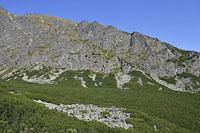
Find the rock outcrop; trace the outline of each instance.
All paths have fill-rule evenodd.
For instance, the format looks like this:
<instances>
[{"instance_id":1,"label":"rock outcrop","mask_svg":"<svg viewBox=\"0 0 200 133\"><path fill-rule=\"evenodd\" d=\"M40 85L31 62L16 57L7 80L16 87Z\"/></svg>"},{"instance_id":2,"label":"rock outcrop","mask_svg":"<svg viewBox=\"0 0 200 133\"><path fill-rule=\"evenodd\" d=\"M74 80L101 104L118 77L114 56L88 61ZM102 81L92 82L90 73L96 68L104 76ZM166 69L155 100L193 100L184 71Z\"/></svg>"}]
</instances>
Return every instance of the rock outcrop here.
<instances>
[{"instance_id":1,"label":"rock outcrop","mask_svg":"<svg viewBox=\"0 0 200 133\"><path fill-rule=\"evenodd\" d=\"M93 22L83 21L79 23L68 20L50 16L38 14L34 14L18 15L12 14L1 8L0 11L0 68L13 68L18 69L30 67L40 66L60 68L64 68L67 70L90 70L100 72L109 73L116 69L120 69L121 72L126 73L130 72L132 68L141 70L146 73L155 75L161 78L166 76L171 77L175 77L184 73L188 73L197 77L199 84L200 66L200 53L192 51L186 51L176 48L169 44L162 42L155 38L152 38L137 32L131 34L117 29L111 26L106 26L102 25L97 22ZM179 85L186 82L180 82L181 78L176 78L177 82L174 84ZM189 78L194 79L190 76L184 78ZM187 83L191 80L187 79Z\"/></svg>"}]
</instances>

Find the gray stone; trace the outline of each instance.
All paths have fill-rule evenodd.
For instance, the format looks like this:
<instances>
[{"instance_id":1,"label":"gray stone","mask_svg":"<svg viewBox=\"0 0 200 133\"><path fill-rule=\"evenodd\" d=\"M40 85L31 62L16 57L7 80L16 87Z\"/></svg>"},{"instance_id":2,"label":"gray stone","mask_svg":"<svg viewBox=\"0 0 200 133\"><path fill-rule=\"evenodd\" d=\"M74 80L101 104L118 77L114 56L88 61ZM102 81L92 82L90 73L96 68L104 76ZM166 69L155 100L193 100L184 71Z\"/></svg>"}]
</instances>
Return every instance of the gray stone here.
<instances>
[{"instance_id":1,"label":"gray stone","mask_svg":"<svg viewBox=\"0 0 200 133\"><path fill-rule=\"evenodd\" d=\"M1 8L0 11L0 68L4 68L15 67L16 70L33 66L42 66L60 68L64 68L67 70L90 70L99 72L110 73L116 68L120 68L120 72L127 74L133 69L138 69L150 74L156 75L158 77L169 76L173 77L181 73L186 72L198 76L200 75L200 53L192 51L184 51L174 47L155 38L152 38L137 32L131 34L117 29L111 26L104 26L97 22L91 22L83 21L79 23L55 17L38 14L14 15Z\"/></svg>"}]
</instances>

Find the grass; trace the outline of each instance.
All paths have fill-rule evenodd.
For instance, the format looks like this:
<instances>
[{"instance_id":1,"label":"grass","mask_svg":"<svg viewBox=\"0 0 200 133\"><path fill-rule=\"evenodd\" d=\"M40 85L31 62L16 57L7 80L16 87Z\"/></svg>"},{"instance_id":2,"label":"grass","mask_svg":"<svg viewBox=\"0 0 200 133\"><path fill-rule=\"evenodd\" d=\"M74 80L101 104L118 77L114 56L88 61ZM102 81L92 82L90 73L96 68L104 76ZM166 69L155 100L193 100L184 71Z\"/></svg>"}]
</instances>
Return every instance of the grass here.
<instances>
[{"instance_id":1,"label":"grass","mask_svg":"<svg viewBox=\"0 0 200 133\"><path fill-rule=\"evenodd\" d=\"M165 76L163 77L160 78L160 79L172 84L176 84L176 80L175 77Z\"/></svg>"},{"instance_id":2,"label":"grass","mask_svg":"<svg viewBox=\"0 0 200 133\"><path fill-rule=\"evenodd\" d=\"M81 110L82 115L83 114L85 114L89 111L85 110Z\"/></svg>"},{"instance_id":3,"label":"grass","mask_svg":"<svg viewBox=\"0 0 200 133\"><path fill-rule=\"evenodd\" d=\"M184 72L178 75L179 76L183 78L188 78L189 77L193 79L191 80L195 80L200 82L200 76L196 76L186 72Z\"/></svg>"},{"instance_id":4,"label":"grass","mask_svg":"<svg viewBox=\"0 0 200 133\"><path fill-rule=\"evenodd\" d=\"M170 59L169 61L173 61L172 62L177 64L177 65L181 67L185 67L186 65L186 61L188 61L194 59L193 57L188 57L188 55L183 55L178 58L174 59Z\"/></svg>"},{"instance_id":5,"label":"grass","mask_svg":"<svg viewBox=\"0 0 200 133\"><path fill-rule=\"evenodd\" d=\"M155 124L161 125L160 130L165 130L166 126L170 129L167 130L170 132L190 132L192 131L182 128L176 126L176 125L161 119L156 118L135 110L129 110L129 112L132 112L133 116L129 121L129 123L133 123L135 127L132 129L126 130L118 128L112 129L103 124L94 121L90 122L80 121L75 118L69 117L63 113L59 113L53 110L49 110L41 105L35 103L28 97L24 95L11 94L7 94L4 92L0 92L0 104L1 102L0 108L1 112L0 119L3 124L0 130L4 131L11 130L12 132L21 131L27 128L31 132L65 132L70 129L74 129L80 132L89 132L93 133L100 132L109 132L113 133L134 132L154 132L154 129L151 127Z\"/></svg>"},{"instance_id":6,"label":"grass","mask_svg":"<svg viewBox=\"0 0 200 133\"><path fill-rule=\"evenodd\" d=\"M62 74L61 77L65 77L69 80L59 82L58 84L37 84L29 83L19 80L12 80L6 82L2 80L0 82L0 97L1 101L0 107L6 110L12 105L16 105L12 109L17 111L12 115L5 114L0 116L0 119L4 125L9 127L18 126L22 124L21 119L22 116L17 116L22 111L23 112L23 108L27 108L24 110L34 110L35 114L28 112L26 115L30 117L30 118L24 117L26 127L30 129L33 123L40 120L39 126L37 123L34 127L37 131L42 129L55 131L59 129L66 130L69 128L76 129L83 132L138 132L144 133L155 132L155 124L160 132L199 132L200 130L200 93L194 93L174 92L163 87L162 91L158 91L159 85L144 76L141 72L135 71L131 73L134 77L129 85L130 89L128 90L121 90L116 88L116 82L114 79L113 74L105 76L104 74L97 74L96 81L105 81L101 87L93 87L90 79L83 76L91 74L91 71L85 71L81 73L81 71L76 71ZM131 119L126 120L130 123L133 123L134 128L129 130L119 129L112 129L98 122L84 122L68 117L64 114L49 110L37 104L33 103L31 99L40 99L49 102L60 104L60 103L67 104L79 103L86 104L95 104L99 106L108 107L113 106L125 108L131 113ZM83 88L78 81L74 81L73 78L74 74L84 77L84 80L87 80L89 88ZM140 86L137 82L140 76L144 82L144 86ZM6 92L12 91L21 94L12 96ZM20 117L20 120L16 119L17 123L13 123L10 118ZM22 110L17 110L18 105L21 105ZM151 82L155 84L155 86L146 83ZM60 124L60 119L65 125ZM16 102L22 100L22 103L16 103ZM44 118L38 118L41 114ZM34 115L40 115L36 118L32 118L37 116ZM45 123L46 118L49 122Z\"/></svg>"},{"instance_id":7,"label":"grass","mask_svg":"<svg viewBox=\"0 0 200 133\"><path fill-rule=\"evenodd\" d=\"M99 113L103 116L107 116L111 114L110 113L106 111L103 111Z\"/></svg>"}]
</instances>

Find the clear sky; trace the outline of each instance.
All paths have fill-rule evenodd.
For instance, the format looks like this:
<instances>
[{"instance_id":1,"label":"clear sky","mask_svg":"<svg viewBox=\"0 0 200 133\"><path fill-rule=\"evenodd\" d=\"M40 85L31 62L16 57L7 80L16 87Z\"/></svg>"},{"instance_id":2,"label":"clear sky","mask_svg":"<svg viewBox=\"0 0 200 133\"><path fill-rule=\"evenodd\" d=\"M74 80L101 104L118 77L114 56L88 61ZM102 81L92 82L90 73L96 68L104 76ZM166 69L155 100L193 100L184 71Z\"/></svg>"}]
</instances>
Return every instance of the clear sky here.
<instances>
[{"instance_id":1,"label":"clear sky","mask_svg":"<svg viewBox=\"0 0 200 133\"><path fill-rule=\"evenodd\" d=\"M0 5L9 11L13 13L19 14L30 13L39 13L51 15L73 20L78 22L82 20L95 21L95 20L105 25L112 25L122 30L129 32L137 31L150 36L158 38L163 41L170 43L182 49L200 51L200 0L0 0Z\"/></svg>"}]
</instances>

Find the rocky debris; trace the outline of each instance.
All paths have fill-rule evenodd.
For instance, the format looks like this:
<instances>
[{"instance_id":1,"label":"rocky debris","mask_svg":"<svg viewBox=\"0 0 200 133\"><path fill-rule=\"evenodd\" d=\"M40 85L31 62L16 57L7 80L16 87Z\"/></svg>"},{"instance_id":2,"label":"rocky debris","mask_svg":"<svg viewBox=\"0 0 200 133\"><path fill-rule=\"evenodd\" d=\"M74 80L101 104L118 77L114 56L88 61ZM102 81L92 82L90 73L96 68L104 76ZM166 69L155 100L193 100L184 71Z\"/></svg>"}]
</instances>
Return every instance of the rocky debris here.
<instances>
[{"instance_id":1,"label":"rocky debris","mask_svg":"<svg viewBox=\"0 0 200 133\"><path fill-rule=\"evenodd\" d=\"M192 87L190 83L192 82L191 79L192 78L181 78L181 80L177 80L176 84L175 85L180 88L186 88L190 90L191 90Z\"/></svg>"},{"instance_id":2,"label":"rocky debris","mask_svg":"<svg viewBox=\"0 0 200 133\"><path fill-rule=\"evenodd\" d=\"M96 77L96 74L92 74L94 75L89 75L89 77L93 80L91 81L95 81Z\"/></svg>"},{"instance_id":3,"label":"rocky debris","mask_svg":"<svg viewBox=\"0 0 200 133\"><path fill-rule=\"evenodd\" d=\"M36 66L34 67L30 67L19 69L12 68L0 69L0 78L2 79L6 79L6 81L8 81L12 79L16 79L19 78L27 82L34 83L43 84L47 83L50 84L55 83L54 80L56 80L59 76L65 72L66 72L66 70L62 68L44 68L40 66Z\"/></svg>"},{"instance_id":4,"label":"rocky debris","mask_svg":"<svg viewBox=\"0 0 200 133\"><path fill-rule=\"evenodd\" d=\"M16 92L11 91L7 93L13 94Z\"/></svg>"},{"instance_id":5,"label":"rocky debris","mask_svg":"<svg viewBox=\"0 0 200 133\"><path fill-rule=\"evenodd\" d=\"M138 83L142 86L143 86L143 82L140 76L138 79Z\"/></svg>"},{"instance_id":6,"label":"rocky debris","mask_svg":"<svg viewBox=\"0 0 200 133\"><path fill-rule=\"evenodd\" d=\"M176 79L176 84L174 85L178 88L184 88L185 91L196 92L200 91L199 81L195 81L191 79L193 78L189 77L185 78L181 77L181 78L177 76L175 79Z\"/></svg>"},{"instance_id":7,"label":"rocky debris","mask_svg":"<svg viewBox=\"0 0 200 133\"><path fill-rule=\"evenodd\" d=\"M87 88L86 83L83 78L84 77L78 77L76 74L74 77L75 80L80 80L81 82L82 87Z\"/></svg>"},{"instance_id":8,"label":"rocky debris","mask_svg":"<svg viewBox=\"0 0 200 133\"><path fill-rule=\"evenodd\" d=\"M43 75L42 75L39 77L36 76L38 75L35 75L31 77L30 77L24 73L22 79L23 80L27 82L42 84L48 83L50 84L54 83L54 80L59 77L62 73L66 71L67 70L61 69L57 69L57 72L53 72L49 74L48 73L48 78L47 78ZM41 70L37 67L36 67L31 70Z\"/></svg>"},{"instance_id":9,"label":"rocky debris","mask_svg":"<svg viewBox=\"0 0 200 133\"><path fill-rule=\"evenodd\" d=\"M200 87L198 88L194 86L196 85L197 87L199 83L197 80L196 82L189 77L187 78L183 78L183 77L181 78L177 76L175 78L176 81L175 84L170 83L160 79L156 76L155 75L151 75L152 78L157 82L162 85L175 91L192 92L190 93L198 92L200 91Z\"/></svg>"},{"instance_id":10,"label":"rocky debris","mask_svg":"<svg viewBox=\"0 0 200 133\"><path fill-rule=\"evenodd\" d=\"M6 68L4 69L0 69L0 75L1 79L5 79L10 77L13 76L13 72L14 74L17 70L13 68Z\"/></svg>"},{"instance_id":11,"label":"rocky debris","mask_svg":"<svg viewBox=\"0 0 200 133\"><path fill-rule=\"evenodd\" d=\"M4 69L0 70L0 75L3 75L7 70L8 69Z\"/></svg>"},{"instance_id":12,"label":"rocky debris","mask_svg":"<svg viewBox=\"0 0 200 133\"><path fill-rule=\"evenodd\" d=\"M128 82L130 81L132 77L129 75L128 75L120 72L116 74L115 77L115 78L117 82L117 88L123 89L123 85L126 83L130 83ZM127 87L126 89L128 89Z\"/></svg>"},{"instance_id":13,"label":"rocky debris","mask_svg":"<svg viewBox=\"0 0 200 133\"><path fill-rule=\"evenodd\" d=\"M122 109L113 106L113 107L106 108L104 107L98 107L97 105L89 104L88 105L80 104L64 105L62 104L58 105L50 103L45 102L40 100L34 100L35 102L40 103L44 105L50 109L54 109L58 111L59 112L66 112L68 115L69 116L75 117L81 120L89 121L93 121L93 120L101 122L107 125L112 128L118 127L126 129L132 128L134 126L130 124L127 124L125 120L129 118L130 118L130 113L126 113L121 111Z\"/></svg>"},{"instance_id":14,"label":"rocky debris","mask_svg":"<svg viewBox=\"0 0 200 133\"><path fill-rule=\"evenodd\" d=\"M189 60L186 60L188 63L189 64L187 68L187 70L188 72L193 74L197 76L200 76L200 64L199 66L200 62L200 54L196 52L192 52L196 54L189 55L189 57L187 58L191 59L188 61ZM192 60L193 61L190 61L190 60Z\"/></svg>"},{"instance_id":15,"label":"rocky debris","mask_svg":"<svg viewBox=\"0 0 200 133\"><path fill-rule=\"evenodd\" d=\"M157 131L158 133L158 129L156 125L153 126L153 127L156 133Z\"/></svg>"},{"instance_id":16,"label":"rocky debris","mask_svg":"<svg viewBox=\"0 0 200 133\"><path fill-rule=\"evenodd\" d=\"M7 92L10 94L21 95L23 94L15 92L12 91Z\"/></svg>"},{"instance_id":17,"label":"rocky debris","mask_svg":"<svg viewBox=\"0 0 200 133\"><path fill-rule=\"evenodd\" d=\"M24 77L23 75L22 80L27 81L25 82L35 83L42 84L51 83L51 79L47 79L42 76L38 77L34 76L30 78L25 74L27 73L24 73Z\"/></svg>"},{"instance_id":18,"label":"rocky debris","mask_svg":"<svg viewBox=\"0 0 200 133\"><path fill-rule=\"evenodd\" d=\"M154 86L155 86L155 84L150 82L148 82L146 83Z\"/></svg>"},{"instance_id":19,"label":"rocky debris","mask_svg":"<svg viewBox=\"0 0 200 133\"><path fill-rule=\"evenodd\" d=\"M150 76L155 80L155 81L164 86L172 90L177 91L185 91L185 89L181 87L176 87L176 85L172 84L169 83L163 80L160 80L157 76L153 75Z\"/></svg>"}]
</instances>

